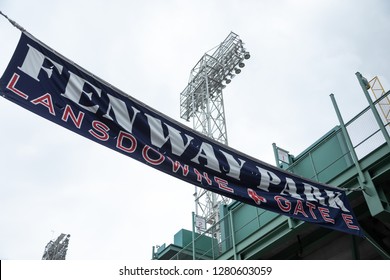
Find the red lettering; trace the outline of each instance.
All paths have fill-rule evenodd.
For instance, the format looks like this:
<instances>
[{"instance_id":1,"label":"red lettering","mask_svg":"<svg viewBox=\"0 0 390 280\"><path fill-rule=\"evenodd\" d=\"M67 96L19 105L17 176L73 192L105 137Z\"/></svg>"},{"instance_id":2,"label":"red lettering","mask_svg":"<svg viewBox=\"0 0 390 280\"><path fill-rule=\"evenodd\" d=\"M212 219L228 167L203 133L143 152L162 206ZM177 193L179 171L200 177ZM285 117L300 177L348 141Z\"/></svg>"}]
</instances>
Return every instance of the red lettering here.
<instances>
[{"instance_id":1,"label":"red lettering","mask_svg":"<svg viewBox=\"0 0 390 280\"><path fill-rule=\"evenodd\" d=\"M151 147L147 145L145 145L142 151L143 158L148 162L153 165L159 165L164 161L165 157L159 152ZM158 156L158 158L157 159L153 159L149 156L148 151L150 150L157 154Z\"/></svg>"},{"instance_id":2,"label":"red lettering","mask_svg":"<svg viewBox=\"0 0 390 280\"><path fill-rule=\"evenodd\" d=\"M88 132L93 136L98 139L102 141L106 141L109 139L109 135L107 132L109 131L109 127L105 124L99 121L94 120L92 123L93 128L99 132L100 133L96 133L94 130L90 129Z\"/></svg>"},{"instance_id":3,"label":"red lettering","mask_svg":"<svg viewBox=\"0 0 390 280\"><path fill-rule=\"evenodd\" d=\"M30 102L34 104L35 105L40 104L49 109L50 114L54 115L55 117L55 113L53 104L51 96L49 93L47 93L43 95L42 96L35 99Z\"/></svg>"},{"instance_id":4,"label":"red lettering","mask_svg":"<svg viewBox=\"0 0 390 280\"><path fill-rule=\"evenodd\" d=\"M80 128L85 114L83 113L85 112L79 111L77 118L76 116L72 109L70 105L66 105L62 118L63 121L67 122L68 118L70 117L74 124L77 128Z\"/></svg>"},{"instance_id":5,"label":"red lettering","mask_svg":"<svg viewBox=\"0 0 390 280\"><path fill-rule=\"evenodd\" d=\"M234 190L232 188L228 187L228 181L225 180L218 177L214 176L214 179L216 183L217 183L219 188L228 192L233 193L234 193Z\"/></svg>"},{"instance_id":6,"label":"red lettering","mask_svg":"<svg viewBox=\"0 0 390 280\"><path fill-rule=\"evenodd\" d=\"M333 223L335 223L334 219L330 218L329 213L329 209L321 207L318 207L318 210L320 211L322 218L327 222L335 224Z\"/></svg>"},{"instance_id":7,"label":"red lettering","mask_svg":"<svg viewBox=\"0 0 390 280\"><path fill-rule=\"evenodd\" d=\"M137 145L137 141L135 137L129 133L122 131L121 130L118 136L116 147L119 149L128 153L133 153L136 149ZM129 145L125 145L124 143L125 139L127 143L130 142Z\"/></svg>"},{"instance_id":8,"label":"red lettering","mask_svg":"<svg viewBox=\"0 0 390 280\"><path fill-rule=\"evenodd\" d=\"M306 204L309 209L310 215L311 213L312 218L316 220L317 218L313 210L314 209L316 209L316 206L313 204L309 202L306 202Z\"/></svg>"},{"instance_id":9,"label":"red lettering","mask_svg":"<svg viewBox=\"0 0 390 280\"><path fill-rule=\"evenodd\" d=\"M210 178L209 178L207 173L205 172L203 172L203 177L202 174L195 168L194 167L194 172L195 172L197 176L197 180L198 182L202 182L202 178L204 178L210 186L211 184L212 186L212 182Z\"/></svg>"},{"instance_id":10,"label":"red lettering","mask_svg":"<svg viewBox=\"0 0 390 280\"><path fill-rule=\"evenodd\" d=\"M291 202L287 199L281 196L275 196L274 198L277 202L278 205L281 210L285 212L289 212L291 209ZM282 201L284 201L285 205L282 204Z\"/></svg>"},{"instance_id":11,"label":"red lettering","mask_svg":"<svg viewBox=\"0 0 390 280\"><path fill-rule=\"evenodd\" d=\"M342 216L343 219L348 228L356 230L359 230L359 227L355 225L353 225L353 220L351 219L353 219L352 215L346 214L343 213Z\"/></svg>"},{"instance_id":12,"label":"red lettering","mask_svg":"<svg viewBox=\"0 0 390 280\"><path fill-rule=\"evenodd\" d=\"M248 188L247 191L248 194L251 199L253 199L256 204L260 205L262 201L264 203L268 202L267 201L265 198L259 195L252 189Z\"/></svg>"},{"instance_id":13,"label":"red lettering","mask_svg":"<svg viewBox=\"0 0 390 280\"><path fill-rule=\"evenodd\" d=\"M189 172L189 167L188 165L184 165L184 166L178 161L173 161L171 158L167 157L172 163L172 168L174 173L178 173L177 172L181 167L183 176L187 176Z\"/></svg>"},{"instance_id":14,"label":"red lettering","mask_svg":"<svg viewBox=\"0 0 390 280\"><path fill-rule=\"evenodd\" d=\"M301 213L303 216L308 217L308 216L305 212L303 208L303 204L301 200L297 200L297 201L294 211L294 215L298 215L296 214Z\"/></svg>"},{"instance_id":15,"label":"red lettering","mask_svg":"<svg viewBox=\"0 0 390 280\"><path fill-rule=\"evenodd\" d=\"M28 95L19 90L15 88L15 86L20 76L18 74L14 73L12 77L7 86L7 88L16 94L24 99L28 100Z\"/></svg>"}]
</instances>

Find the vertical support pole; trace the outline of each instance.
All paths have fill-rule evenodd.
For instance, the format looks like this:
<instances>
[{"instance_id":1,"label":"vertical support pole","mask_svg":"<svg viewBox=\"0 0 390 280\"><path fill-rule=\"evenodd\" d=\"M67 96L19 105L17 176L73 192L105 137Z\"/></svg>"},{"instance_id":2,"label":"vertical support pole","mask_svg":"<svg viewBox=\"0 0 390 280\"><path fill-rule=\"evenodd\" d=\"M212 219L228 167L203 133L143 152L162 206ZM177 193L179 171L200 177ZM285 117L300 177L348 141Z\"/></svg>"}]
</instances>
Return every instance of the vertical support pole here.
<instances>
[{"instance_id":1,"label":"vertical support pole","mask_svg":"<svg viewBox=\"0 0 390 280\"><path fill-rule=\"evenodd\" d=\"M197 259L196 258L195 243L195 214L196 213L192 212L192 246L193 260Z\"/></svg>"},{"instance_id":2,"label":"vertical support pole","mask_svg":"<svg viewBox=\"0 0 390 280\"><path fill-rule=\"evenodd\" d=\"M279 167L279 157L276 144L274 143L272 143L273 151L274 151L274 155L276 163L276 166Z\"/></svg>"},{"instance_id":3,"label":"vertical support pole","mask_svg":"<svg viewBox=\"0 0 390 280\"><path fill-rule=\"evenodd\" d=\"M215 225L217 224L215 224L210 228L211 232L211 245L212 255L212 259L215 260L214 245L214 241L215 237L214 239L215 233Z\"/></svg>"},{"instance_id":4,"label":"vertical support pole","mask_svg":"<svg viewBox=\"0 0 390 280\"><path fill-rule=\"evenodd\" d=\"M388 146L390 146L390 137L386 129L378 112L373 103L368 91L367 86L369 89L369 84L367 80L358 72L357 71L356 75L362 89L364 93L369 104L371 110L377 122L384 137L386 141Z\"/></svg>"},{"instance_id":5,"label":"vertical support pole","mask_svg":"<svg viewBox=\"0 0 390 280\"><path fill-rule=\"evenodd\" d=\"M357 156L346 128L340 112L333 94L330 95L330 96L340 123L343 135L346 141L347 146L349 150L358 174L358 181L362 188L364 196L370 211L371 215L375 217L376 216L381 214L384 210L383 206L377 191L369 173L366 170L364 173L360 166Z\"/></svg>"},{"instance_id":6,"label":"vertical support pole","mask_svg":"<svg viewBox=\"0 0 390 280\"><path fill-rule=\"evenodd\" d=\"M206 96L206 110L207 128L207 136L211 138L213 138L213 135L211 127L211 117L210 108L210 104L209 99L210 101L210 96L209 89L207 72L204 67L203 71L204 73L205 78L205 82L206 92L205 90ZM203 66L205 67L207 66Z\"/></svg>"},{"instance_id":7,"label":"vertical support pole","mask_svg":"<svg viewBox=\"0 0 390 280\"><path fill-rule=\"evenodd\" d=\"M152 260L156 259L157 257L156 258L155 246L153 246L152 249Z\"/></svg>"},{"instance_id":8,"label":"vertical support pole","mask_svg":"<svg viewBox=\"0 0 390 280\"><path fill-rule=\"evenodd\" d=\"M232 245L231 244L230 231L230 227L229 212L227 208L227 205L223 204L222 203L219 207L219 214L221 218L220 219L220 225L221 243L221 247L222 251L221 252L223 253L230 249Z\"/></svg>"},{"instance_id":9,"label":"vertical support pole","mask_svg":"<svg viewBox=\"0 0 390 280\"><path fill-rule=\"evenodd\" d=\"M227 130L226 120L226 116L224 110L224 101L223 99L222 88L220 94L219 92L221 99L221 104L223 119L223 124L224 132L223 130L224 135L224 139L223 143L226 145L228 145Z\"/></svg>"},{"instance_id":10,"label":"vertical support pole","mask_svg":"<svg viewBox=\"0 0 390 280\"><path fill-rule=\"evenodd\" d=\"M232 211L229 211L230 229L231 227L230 233L231 231L232 243L233 248L234 260L235 260L239 259L237 255L236 246L235 233L233 221Z\"/></svg>"},{"instance_id":11,"label":"vertical support pole","mask_svg":"<svg viewBox=\"0 0 390 280\"><path fill-rule=\"evenodd\" d=\"M207 136L213 139L214 139L213 134L211 120L212 122L212 118L210 110L210 101L209 82L207 72L207 62L206 64L202 70L204 73L205 84L206 102L206 111L207 131ZM207 193L209 193L211 197L211 207L210 211L214 214L214 221L215 219L214 226L218 221L216 215L217 215L216 211L215 211L218 204L217 196L215 192L210 192ZM219 234L220 233L215 234L218 236Z\"/></svg>"},{"instance_id":12,"label":"vertical support pole","mask_svg":"<svg viewBox=\"0 0 390 280\"><path fill-rule=\"evenodd\" d=\"M350 138L345 126L345 124L342 117L339 109L334 96L333 94L330 94L331 99L338 118L344 138L345 138L347 146L350 152L353 161L357 170L360 181L363 185L361 186L364 190L366 179L360 167L357 156Z\"/></svg>"}]
</instances>

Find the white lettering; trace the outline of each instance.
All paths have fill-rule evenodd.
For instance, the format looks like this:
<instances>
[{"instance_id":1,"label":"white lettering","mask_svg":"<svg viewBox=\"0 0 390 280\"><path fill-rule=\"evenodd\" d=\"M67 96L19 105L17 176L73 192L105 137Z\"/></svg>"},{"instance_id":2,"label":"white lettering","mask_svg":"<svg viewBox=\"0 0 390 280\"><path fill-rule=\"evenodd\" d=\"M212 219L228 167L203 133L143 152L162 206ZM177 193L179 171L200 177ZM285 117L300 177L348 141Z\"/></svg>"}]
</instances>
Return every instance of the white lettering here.
<instances>
[{"instance_id":1,"label":"white lettering","mask_svg":"<svg viewBox=\"0 0 390 280\"><path fill-rule=\"evenodd\" d=\"M229 168L229 173L226 174L226 175L236 179L239 180L240 180L240 173L245 161L239 158L239 162L230 154L227 153L221 150L221 153L223 153L225 157L226 158L230 169Z\"/></svg>"},{"instance_id":2,"label":"white lettering","mask_svg":"<svg viewBox=\"0 0 390 280\"><path fill-rule=\"evenodd\" d=\"M280 194L284 195L288 195L297 199L303 200L299 194L297 194L297 188L295 182L290 178L286 177L286 183L284 188Z\"/></svg>"},{"instance_id":3,"label":"white lettering","mask_svg":"<svg viewBox=\"0 0 390 280\"><path fill-rule=\"evenodd\" d=\"M112 109L115 115L117 123L123 128L129 132L132 133L133 124L136 117L136 116L140 111L135 108L132 105L133 115L131 120L127 108L126 103L122 100L115 97L109 94L107 94L108 97L110 101L106 114L102 116L108 119L113 120L113 118L109 115L111 110Z\"/></svg>"},{"instance_id":4,"label":"white lettering","mask_svg":"<svg viewBox=\"0 0 390 280\"><path fill-rule=\"evenodd\" d=\"M19 69L25 73L39 82L38 76L40 72L41 69L45 71L50 79L51 76L53 71L53 67L55 67L58 71L60 73L62 72L63 66L55 62L49 58L44 55L33 47L31 45L27 44L28 48L29 48L25 58L23 62L22 66L18 67L18 69ZM43 66L45 59L51 62L52 66L50 68L44 67Z\"/></svg>"},{"instance_id":5,"label":"white lettering","mask_svg":"<svg viewBox=\"0 0 390 280\"><path fill-rule=\"evenodd\" d=\"M65 91L61 96L65 97L76 103L79 106L91 112L96 113L99 107L99 105L89 106L87 106L80 104L80 100L82 96L83 92L91 101L93 92L84 92L83 89L85 84L87 84L93 88L96 94L100 97L101 95L101 89L91 84L91 83L84 79L69 71L70 76Z\"/></svg>"},{"instance_id":6,"label":"white lettering","mask_svg":"<svg viewBox=\"0 0 390 280\"><path fill-rule=\"evenodd\" d=\"M326 207L325 200L322 196L320 191L318 188L308 184L304 183L303 182L304 190L304 194L306 197L307 201L312 201L317 202L322 205L325 205Z\"/></svg>"},{"instance_id":7,"label":"white lettering","mask_svg":"<svg viewBox=\"0 0 390 280\"><path fill-rule=\"evenodd\" d=\"M345 207L343 201L338 197L342 194L339 192L334 192L326 190L325 191L326 193L329 197L329 202L328 202L330 207L334 208L338 208L345 212L351 212Z\"/></svg>"},{"instance_id":8,"label":"white lettering","mask_svg":"<svg viewBox=\"0 0 390 280\"><path fill-rule=\"evenodd\" d=\"M256 166L259 171L261 175L260 184L256 187L263 190L269 192L269 187L271 183L275 185L281 184L280 183L281 181L279 177L274 173L268 170L266 170L257 166Z\"/></svg>"},{"instance_id":9,"label":"white lettering","mask_svg":"<svg viewBox=\"0 0 390 280\"><path fill-rule=\"evenodd\" d=\"M147 114L144 115L147 117L151 133L151 143L156 146L160 148L168 141L170 140L171 144L172 153L180 157L188 146L189 146L190 142L194 137L184 134L186 140L185 144L180 131L164 123L168 130L168 135L164 138L163 125L161 120Z\"/></svg>"},{"instance_id":10,"label":"white lettering","mask_svg":"<svg viewBox=\"0 0 390 280\"><path fill-rule=\"evenodd\" d=\"M206 167L216 171L221 172L219 168L219 163L215 155L213 148L210 144L202 142L202 144L197 155L192 159L192 161L199 164L199 158L201 157L205 159L207 163L205 166Z\"/></svg>"}]
</instances>

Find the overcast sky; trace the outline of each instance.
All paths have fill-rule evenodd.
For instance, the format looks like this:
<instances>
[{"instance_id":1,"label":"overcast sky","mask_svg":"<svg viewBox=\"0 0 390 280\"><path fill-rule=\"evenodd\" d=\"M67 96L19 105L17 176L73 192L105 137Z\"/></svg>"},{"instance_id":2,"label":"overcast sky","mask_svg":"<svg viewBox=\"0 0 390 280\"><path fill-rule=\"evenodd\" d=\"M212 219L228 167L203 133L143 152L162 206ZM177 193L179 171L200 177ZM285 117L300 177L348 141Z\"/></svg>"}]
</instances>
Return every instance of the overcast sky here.
<instances>
[{"instance_id":1,"label":"overcast sky","mask_svg":"<svg viewBox=\"0 0 390 280\"><path fill-rule=\"evenodd\" d=\"M104 1L74 0L61 1L47 0L1 0L0 9L40 40L76 63L130 95L180 122L192 126L179 118L179 95L188 82L190 71L204 53L219 44L232 30L240 36L251 56L243 70L224 91L224 97L229 145L236 149L270 164L274 164L272 142L297 155L338 124L329 95L334 93L346 122L368 105L354 73L358 71L369 79L377 75L386 89L390 90L390 2L385 0L270 1L256 0L182 0ZM69 131L1 98L0 109L0 259L41 259L47 241L63 233L71 234L67 259L151 259L153 245L172 243L174 234L182 228L191 229L191 213L194 209L194 187ZM0 22L0 69L1 75L10 60L21 33L1 17Z\"/></svg>"}]
</instances>

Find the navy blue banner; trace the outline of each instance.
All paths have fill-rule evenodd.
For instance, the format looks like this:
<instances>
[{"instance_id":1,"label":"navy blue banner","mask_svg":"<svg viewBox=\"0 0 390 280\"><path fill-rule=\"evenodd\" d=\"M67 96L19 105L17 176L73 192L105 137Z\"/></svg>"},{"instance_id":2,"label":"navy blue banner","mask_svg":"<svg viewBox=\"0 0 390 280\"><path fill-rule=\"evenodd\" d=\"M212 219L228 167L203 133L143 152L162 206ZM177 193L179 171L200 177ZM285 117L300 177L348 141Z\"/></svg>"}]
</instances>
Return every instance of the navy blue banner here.
<instances>
[{"instance_id":1,"label":"navy blue banner","mask_svg":"<svg viewBox=\"0 0 390 280\"><path fill-rule=\"evenodd\" d=\"M76 133L144 163L161 171L185 181L236 200L298 219L348 233L362 236L363 234L353 213L344 190L317 183L297 176L252 158L193 131L129 96L93 75L52 50L29 34L23 33L11 61L0 81L0 90L3 97L47 119L71 130Z\"/></svg>"}]
</instances>

